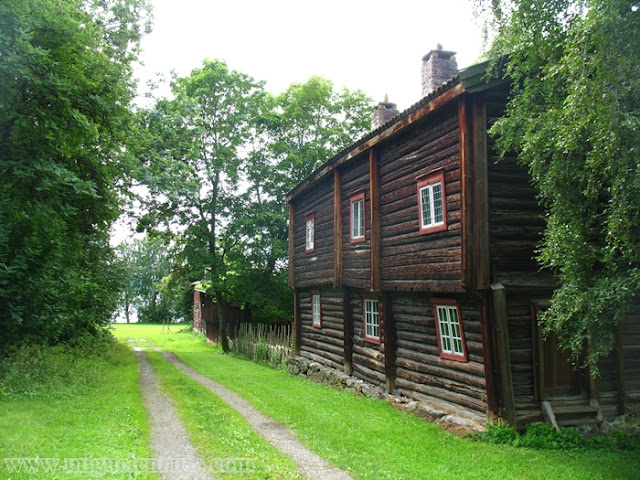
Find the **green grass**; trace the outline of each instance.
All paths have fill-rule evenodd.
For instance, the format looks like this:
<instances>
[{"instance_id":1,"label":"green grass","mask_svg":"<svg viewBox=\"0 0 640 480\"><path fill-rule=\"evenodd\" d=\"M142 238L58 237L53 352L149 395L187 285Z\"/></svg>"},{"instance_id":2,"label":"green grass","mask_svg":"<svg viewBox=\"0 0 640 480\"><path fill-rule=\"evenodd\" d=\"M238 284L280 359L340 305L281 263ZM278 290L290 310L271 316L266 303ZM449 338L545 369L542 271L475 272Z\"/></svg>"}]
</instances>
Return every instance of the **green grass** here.
<instances>
[{"instance_id":1,"label":"green grass","mask_svg":"<svg viewBox=\"0 0 640 480\"><path fill-rule=\"evenodd\" d=\"M0 479L84 479L98 476L106 471L101 471L101 459L118 459L123 462L136 458L148 458L152 456L149 446L149 429L137 382L138 376L138 365L132 353L126 346L112 342L86 343L73 348L32 346L23 348L10 358L0 362ZM36 466L36 472L9 472L6 459L15 457L49 459L81 459L84 471L75 473L63 472L61 467L46 473L43 466ZM143 472L136 474L122 473L105 475L108 479L158 479L156 475Z\"/></svg>"},{"instance_id":2,"label":"green grass","mask_svg":"<svg viewBox=\"0 0 640 480\"><path fill-rule=\"evenodd\" d=\"M413 415L401 413L385 402L354 396L347 392L334 390L282 372L226 355L190 333L161 334L158 326L117 326L116 334L127 337L142 338L173 352L186 364L244 397L259 410L293 429L301 440L320 455L359 479L415 479L422 478L473 479L502 479L506 478L529 479L636 479L640 470L640 456L637 451L548 451L487 444L453 436Z\"/></svg>"},{"instance_id":3,"label":"green grass","mask_svg":"<svg viewBox=\"0 0 640 480\"><path fill-rule=\"evenodd\" d=\"M189 434L191 440L206 465L225 465L225 459L251 459L255 471L251 473L246 472L238 474L222 471L214 471L214 475L229 479L298 479L299 475L293 462L270 445L265 439L255 432L241 415L215 395L162 358L161 353L149 352L148 357L159 378L162 389L169 394Z\"/></svg>"}]
</instances>

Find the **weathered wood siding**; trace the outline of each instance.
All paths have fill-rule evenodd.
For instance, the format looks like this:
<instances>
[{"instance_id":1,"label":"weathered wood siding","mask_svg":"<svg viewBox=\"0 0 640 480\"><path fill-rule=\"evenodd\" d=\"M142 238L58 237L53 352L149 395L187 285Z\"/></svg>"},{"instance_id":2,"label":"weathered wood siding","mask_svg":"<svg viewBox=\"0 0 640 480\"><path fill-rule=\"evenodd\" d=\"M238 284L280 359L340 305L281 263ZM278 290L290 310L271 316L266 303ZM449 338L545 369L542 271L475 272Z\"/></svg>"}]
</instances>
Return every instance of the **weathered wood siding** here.
<instances>
[{"instance_id":1,"label":"weathered wood siding","mask_svg":"<svg viewBox=\"0 0 640 480\"><path fill-rule=\"evenodd\" d=\"M624 362L625 404L627 413L632 414L640 414L640 304L629 312L621 326L622 350Z\"/></svg>"},{"instance_id":2,"label":"weathered wood siding","mask_svg":"<svg viewBox=\"0 0 640 480\"><path fill-rule=\"evenodd\" d=\"M300 292L301 340L300 355L328 366L339 369L343 368L344 341L343 324L342 290L330 289L317 290L321 297L321 328L312 327L312 308L311 299L312 291L306 290Z\"/></svg>"},{"instance_id":3,"label":"weathered wood siding","mask_svg":"<svg viewBox=\"0 0 640 480\"><path fill-rule=\"evenodd\" d=\"M396 387L403 393L411 397L430 396L473 410L482 416L487 410L479 310L474 300L464 299L460 301L461 314L468 354L468 362L460 362L440 358L433 307L430 297L424 294L397 293L392 296L393 308L397 334Z\"/></svg>"},{"instance_id":4,"label":"weathered wood siding","mask_svg":"<svg viewBox=\"0 0 640 480\"><path fill-rule=\"evenodd\" d=\"M351 161L342 173L342 204L341 208L343 223L343 285L361 288L369 288L370 284L371 250L371 223L370 219L371 205L371 197L369 187L369 169L368 156L364 154ZM365 242L351 243L351 222L350 201L352 195L364 191L365 195Z\"/></svg>"},{"instance_id":5,"label":"weathered wood siding","mask_svg":"<svg viewBox=\"0 0 640 480\"><path fill-rule=\"evenodd\" d=\"M353 356L352 360L353 370L353 375L370 383L384 388L386 381L385 377L384 350L383 344L377 345L364 340L363 297L363 295L357 292L353 292L351 296L351 304L353 315ZM380 331L381 338L384 338L384 321L382 299L379 299L379 309Z\"/></svg>"},{"instance_id":6,"label":"weathered wood siding","mask_svg":"<svg viewBox=\"0 0 640 480\"><path fill-rule=\"evenodd\" d=\"M327 177L311 187L305 195L298 197L293 205L295 214L294 219L295 230L294 247L294 280L296 288L331 284L333 277L333 182L331 177ZM313 252L306 252L306 225L305 216L310 213L315 213L315 248Z\"/></svg>"},{"instance_id":7,"label":"weathered wood siding","mask_svg":"<svg viewBox=\"0 0 640 480\"><path fill-rule=\"evenodd\" d=\"M396 137L389 143L380 147L380 218L382 237L382 286L383 290L459 291L461 282L461 193L459 131L457 109L447 108L442 112L420 123L413 129ZM446 231L423 234L419 233L419 212L417 190L418 177L438 170L444 168L447 217L448 227Z\"/></svg>"}]
</instances>

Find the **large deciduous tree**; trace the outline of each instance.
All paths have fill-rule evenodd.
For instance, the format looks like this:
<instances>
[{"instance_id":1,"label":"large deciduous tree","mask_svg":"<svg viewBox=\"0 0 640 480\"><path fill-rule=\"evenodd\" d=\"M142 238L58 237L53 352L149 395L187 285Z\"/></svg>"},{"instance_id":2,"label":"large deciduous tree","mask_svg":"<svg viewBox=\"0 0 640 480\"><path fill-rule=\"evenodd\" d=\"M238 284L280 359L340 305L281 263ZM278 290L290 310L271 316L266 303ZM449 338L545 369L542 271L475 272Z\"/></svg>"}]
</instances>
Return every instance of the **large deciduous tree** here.
<instances>
[{"instance_id":1,"label":"large deciduous tree","mask_svg":"<svg viewBox=\"0 0 640 480\"><path fill-rule=\"evenodd\" d=\"M547 226L539 252L539 262L557 273L560 286L554 293L551 306L540 318L546 332L556 332L562 344L572 352L574 359L588 364L597 372L597 361L613 346L614 328L640 293L640 13L636 0L493 0L489 6L493 36L492 58L507 54L506 75L513 83L506 115L491 128L503 152L515 151L530 171L541 202L547 209Z\"/></svg>"},{"instance_id":2,"label":"large deciduous tree","mask_svg":"<svg viewBox=\"0 0 640 480\"><path fill-rule=\"evenodd\" d=\"M282 95L274 97L264 91L261 84L248 76L231 70L223 62L206 60L203 65L184 78L175 79L173 83L174 98L158 100L154 108L140 114L146 136L139 156L144 159L140 177L149 189L148 214L141 219L140 228L172 231L195 280L204 278L207 290L215 299L218 308L219 334L223 349L228 349L223 306L226 301L248 306L258 321L281 320L291 316L292 296L287 287L287 223L286 192L337 150L354 140L369 128L370 102L361 92L344 91L336 93L331 83L316 77L301 85L293 85Z\"/></svg>"},{"instance_id":3,"label":"large deciduous tree","mask_svg":"<svg viewBox=\"0 0 640 480\"><path fill-rule=\"evenodd\" d=\"M92 331L109 320L117 302L117 276L112 273L113 253L108 244L108 229L119 213L120 191L131 167L125 148L130 122L129 104L134 94L131 69L146 22L145 0L3 0L0 4L0 314L1 344L15 343L25 338L35 338L51 342L63 341L83 332Z\"/></svg>"}]
</instances>

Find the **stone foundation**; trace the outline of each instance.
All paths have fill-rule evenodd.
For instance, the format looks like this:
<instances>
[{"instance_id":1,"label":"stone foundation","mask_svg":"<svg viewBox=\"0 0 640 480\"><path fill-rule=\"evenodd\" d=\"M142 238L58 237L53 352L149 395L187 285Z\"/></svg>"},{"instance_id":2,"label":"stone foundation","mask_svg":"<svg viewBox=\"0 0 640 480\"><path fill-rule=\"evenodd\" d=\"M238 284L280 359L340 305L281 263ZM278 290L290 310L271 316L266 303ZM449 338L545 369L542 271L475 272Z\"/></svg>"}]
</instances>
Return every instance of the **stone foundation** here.
<instances>
[{"instance_id":1,"label":"stone foundation","mask_svg":"<svg viewBox=\"0 0 640 480\"><path fill-rule=\"evenodd\" d=\"M383 389L362 380L321 364L302 357L294 357L289 360L289 374L300 376L321 384L327 385L340 390L347 390L356 395L361 395L388 401L402 411L412 412L416 415L429 421L441 424L446 430L452 430L456 433L468 433L485 430L484 426L474 421L460 416L436 406L400 395L390 394Z\"/></svg>"}]
</instances>

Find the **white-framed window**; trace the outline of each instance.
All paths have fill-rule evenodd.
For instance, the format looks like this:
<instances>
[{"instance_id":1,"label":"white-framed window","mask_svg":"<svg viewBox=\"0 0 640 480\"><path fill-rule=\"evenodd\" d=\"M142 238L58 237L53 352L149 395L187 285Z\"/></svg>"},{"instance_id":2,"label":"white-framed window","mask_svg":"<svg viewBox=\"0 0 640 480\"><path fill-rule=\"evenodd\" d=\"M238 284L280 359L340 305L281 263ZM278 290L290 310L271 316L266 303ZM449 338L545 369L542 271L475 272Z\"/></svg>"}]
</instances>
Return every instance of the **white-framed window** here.
<instances>
[{"instance_id":1,"label":"white-framed window","mask_svg":"<svg viewBox=\"0 0 640 480\"><path fill-rule=\"evenodd\" d=\"M305 218L306 225L305 229L306 233L306 251L309 252L315 250L315 214L311 213L306 215Z\"/></svg>"},{"instance_id":2,"label":"white-framed window","mask_svg":"<svg viewBox=\"0 0 640 480\"><path fill-rule=\"evenodd\" d=\"M379 308L379 303L377 299L365 298L363 302L364 322L364 339L370 342L380 344L380 334L379 313L378 306Z\"/></svg>"},{"instance_id":3,"label":"white-framed window","mask_svg":"<svg viewBox=\"0 0 640 480\"><path fill-rule=\"evenodd\" d=\"M460 361L467 361L468 359L459 307L455 300L445 299L433 299L435 321L437 329L440 357Z\"/></svg>"},{"instance_id":4,"label":"white-framed window","mask_svg":"<svg viewBox=\"0 0 640 480\"><path fill-rule=\"evenodd\" d=\"M312 326L318 328L322 328L322 318L321 299L321 295L318 293L312 293Z\"/></svg>"},{"instance_id":5,"label":"white-framed window","mask_svg":"<svg viewBox=\"0 0 640 480\"><path fill-rule=\"evenodd\" d=\"M418 200L419 212L420 232L425 233L444 230L447 228L444 171L440 171L422 178L418 182Z\"/></svg>"},{"instance_id":6,"label":"white-framed window","mask_svg":"<svg viewBox=\"0 0 640 480\"><path fill-rule=\"evenodd\" d=\"M352 196L351 199L350 215L351 219L350 226L351 224L351 242L353 243L365 241L365 192L361 192Z\"/></svg>"}]
</instances>

